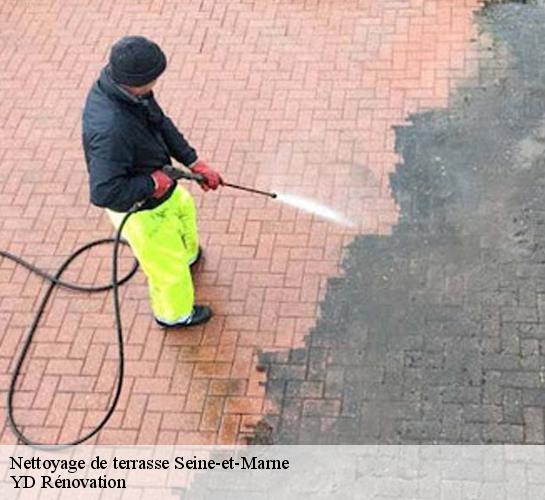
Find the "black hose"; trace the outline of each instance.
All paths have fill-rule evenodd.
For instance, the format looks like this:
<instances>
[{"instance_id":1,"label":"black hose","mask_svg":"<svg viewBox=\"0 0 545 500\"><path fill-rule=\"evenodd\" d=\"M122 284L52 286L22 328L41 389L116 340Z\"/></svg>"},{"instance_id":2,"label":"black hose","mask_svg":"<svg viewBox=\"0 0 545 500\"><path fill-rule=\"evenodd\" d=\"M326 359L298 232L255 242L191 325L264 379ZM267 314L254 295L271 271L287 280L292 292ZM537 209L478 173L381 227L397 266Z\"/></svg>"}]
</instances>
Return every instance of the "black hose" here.
<instances>
[{"instance_id":1,"label":"black hose","mask_svg":"<svg viewBox=\"0 0 545 500\"><path fill-rule=\"evenodd\" d=\"M43 297L25 337L22 349L17 360L7 394L7 410L8 422L19 441L27 445L46 449L52 447L56 449L80 444L86 441L99 432L106 424L114 412L121 393L124 375L124 350L118 288L132 278L138 269L138 263L135 259L134 265L127 275L117 281L119 244L127 244L120 239L122 231L129 217L137 210L132 210L126 214L121 223L114 238L108 238L91 241L79 248L65 259L55 274L51 275L13 254L0 250L0 256L11 260L19 264L48 281L50 284ZM56 445L37 443L28 438L18 426L15 419L13 406L16 389L16 384L34 336L51 295L57 285L71 290L95 293L112 290L118 348L118 368L115 388L113 394L113 398L106 413L97 426L85 435L73 441ZM106 285L86 286L63 281L60 278L71 262L84 252L95 246L100 245L113 242L112 263L112 282Z\"/></svg>"}]
</instances>

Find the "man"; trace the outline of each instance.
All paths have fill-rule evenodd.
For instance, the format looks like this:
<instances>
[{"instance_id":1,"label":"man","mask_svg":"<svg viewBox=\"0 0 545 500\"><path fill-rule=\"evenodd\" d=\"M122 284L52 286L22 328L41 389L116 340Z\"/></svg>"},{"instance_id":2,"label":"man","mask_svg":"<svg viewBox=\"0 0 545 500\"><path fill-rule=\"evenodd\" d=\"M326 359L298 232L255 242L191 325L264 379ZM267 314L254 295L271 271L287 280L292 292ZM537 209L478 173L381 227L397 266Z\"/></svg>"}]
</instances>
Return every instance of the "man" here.
<instances>
[{"instance_id":1,"label":"man","mask_svg":"<svg viewBox=\"0 0 545 500\"><path fill-rule=\"evenodd\" d=\"M194 304L194 291L190 268L200 257L194 201L189 193L164 173L160 168L171 163L171 156L202 177L201 187L205 190L216 189L223 182L219 174L197 158L196 152L161 109L154 97L152 90L158 78L166 68L166 57L158 45L143 37L129 36L121 39L112 47L109 62L89 92L83 113L83 144L89 176L91 203L105 208L114 226L118 227L126 212L138 205L142 209L131 215L123 231L148 280L150 299L156 322L163 327L184 327L205 323L213 314L209 307Z\"/></svg>"}]
</instances>

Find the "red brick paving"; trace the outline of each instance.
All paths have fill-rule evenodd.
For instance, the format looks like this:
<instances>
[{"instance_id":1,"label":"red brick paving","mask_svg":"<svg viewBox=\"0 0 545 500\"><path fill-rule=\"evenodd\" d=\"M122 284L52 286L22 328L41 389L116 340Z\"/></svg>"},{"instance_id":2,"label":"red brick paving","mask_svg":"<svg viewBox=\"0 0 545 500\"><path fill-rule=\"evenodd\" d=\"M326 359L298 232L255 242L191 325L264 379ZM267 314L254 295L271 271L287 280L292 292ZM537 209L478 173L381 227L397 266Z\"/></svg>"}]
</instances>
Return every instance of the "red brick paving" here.
<instances>
[{"instance_id":1,"label":"red brick paving","mask_svg":"<svg viewBox=\"0 0 545 500\"><path fill-rule=\"evenodd\" d=\"M169 58L169 69L158 85L159 100L205 158L232 182L310 196L349 214L359 223L356 230L346 230L268 200L229 190L203 195L194 187L206 257L195 276L198 300L212 304L217 316L206 327L164 334L152 325L143 275L139 273L121 292L126 339L127 368L123 395L117 411L97 441L103 443L233 443L249 435L263 413L276 411L262 393L266 374L256 370L257 350L281 350L299 345L315 322L327 279L339 273L343 246L357 233L388 234L398 215L387 182L396 162L392 125L401 124L409 113L432 107L445 107L454 82L474 74L477 62L469 40L475 35L472 16L479 0L245 1L220 0L176 1L4 1L0 5L0 247L19 254L51 271L77 245L112 233L103 212L89 205L85 170L80 143L80 111L88 89L106 59L109 46L122 35L141 33L162 44ZM110 297L76 295L61 291L45 316L17 395L18 419L31 437L48 441L72 439L98 422L106 406L115 375L116 357ZM12 361L43 286L41 280L4 259L0 263L0 385L7 390ZM77 261L66 277L85 283L110 281L109 247L95 251ZM335 415L335 401L308 400L306 411ZM0 441L7 444L15 439L4 425Z\"/></svg>"}]
</instances>

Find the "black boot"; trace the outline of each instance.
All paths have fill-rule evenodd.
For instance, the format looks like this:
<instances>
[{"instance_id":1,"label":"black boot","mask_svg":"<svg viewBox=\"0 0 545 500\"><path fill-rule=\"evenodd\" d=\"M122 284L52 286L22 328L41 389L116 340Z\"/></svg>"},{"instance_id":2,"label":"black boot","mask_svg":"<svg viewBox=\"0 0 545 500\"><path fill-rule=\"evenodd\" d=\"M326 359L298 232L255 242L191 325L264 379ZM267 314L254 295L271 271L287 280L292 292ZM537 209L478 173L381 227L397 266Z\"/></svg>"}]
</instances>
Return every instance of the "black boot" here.
<instances>
[{"instance_id":1,"label":"black boot","mask_svg":"<svg viewBox=\"0 0 545 500\"><path fill-rule=\"evenodd\" d=\"M169 329L172 328L182 328L194 326L205 323L211 318L213 314L211 308L207 306L199 305L195 305L191 314L189 318L186 320L172 324L166 323L155 318L156 323L161 327Z\"/></svg>"}]
</instances>

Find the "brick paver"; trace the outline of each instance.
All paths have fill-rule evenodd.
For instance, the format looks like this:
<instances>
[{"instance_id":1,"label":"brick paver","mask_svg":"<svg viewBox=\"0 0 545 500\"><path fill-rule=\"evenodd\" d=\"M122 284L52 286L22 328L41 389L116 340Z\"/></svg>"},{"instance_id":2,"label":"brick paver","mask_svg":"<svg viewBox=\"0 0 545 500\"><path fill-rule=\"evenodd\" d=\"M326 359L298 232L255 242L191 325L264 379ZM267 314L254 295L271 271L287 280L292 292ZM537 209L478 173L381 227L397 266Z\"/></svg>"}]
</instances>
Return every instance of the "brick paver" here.
<instances>
[{"instance_id":1,"label":"brick paver","mask_svg":"<svg viewBox=\"0 0 545 500\"><path fill-rule=\"evenodd\" d=\"M127 362L125 386L119 408L98 440L102 443L226 443L243 439L276 403L264 397L265 372L258 370L258 351L285 353L299 346L315 323L326 280L338 274L342 248L356 234L388 234L398 215L387 180L397 160L392 126L403 122L408 113L431 107L445 107L454 82L475 73L477 59L469 41L474 35L472 16L479 0L251 1L209 0L187 1L5 1L0 4L0 166L0 247L22 255L45 268L52 269L79 244L112 233L101 211L89 205L85 170L80 143L80 113L85 95L105 60L111 44L122 35L136 32L153 38L165 48L170 67L158 86L159 100L205 158L224 173L228 181L310 196L349 214L359 223L356 229L347 230L261 198L228 190L202 195L194 186L206 259L195 274L198 300L211 304L217 314L207 326L165 335L151 323L145 282L141 273L121 291ZM45 317L17 396L18 418L32 438L68 440L96 424L107 404L115 374L116 358L110 296L78 296L60 291ZM13 360L43 284L24 270L4 260L0 262L0 385L6 390ZM104 248L79 259L66 277L86 283L109 281L109 249ZM334 415L338 408L311 398L320 388L308 383L306 414ZM12 442L10 430L3 428L0 442Z\"/></svg>"}]
</instances>

